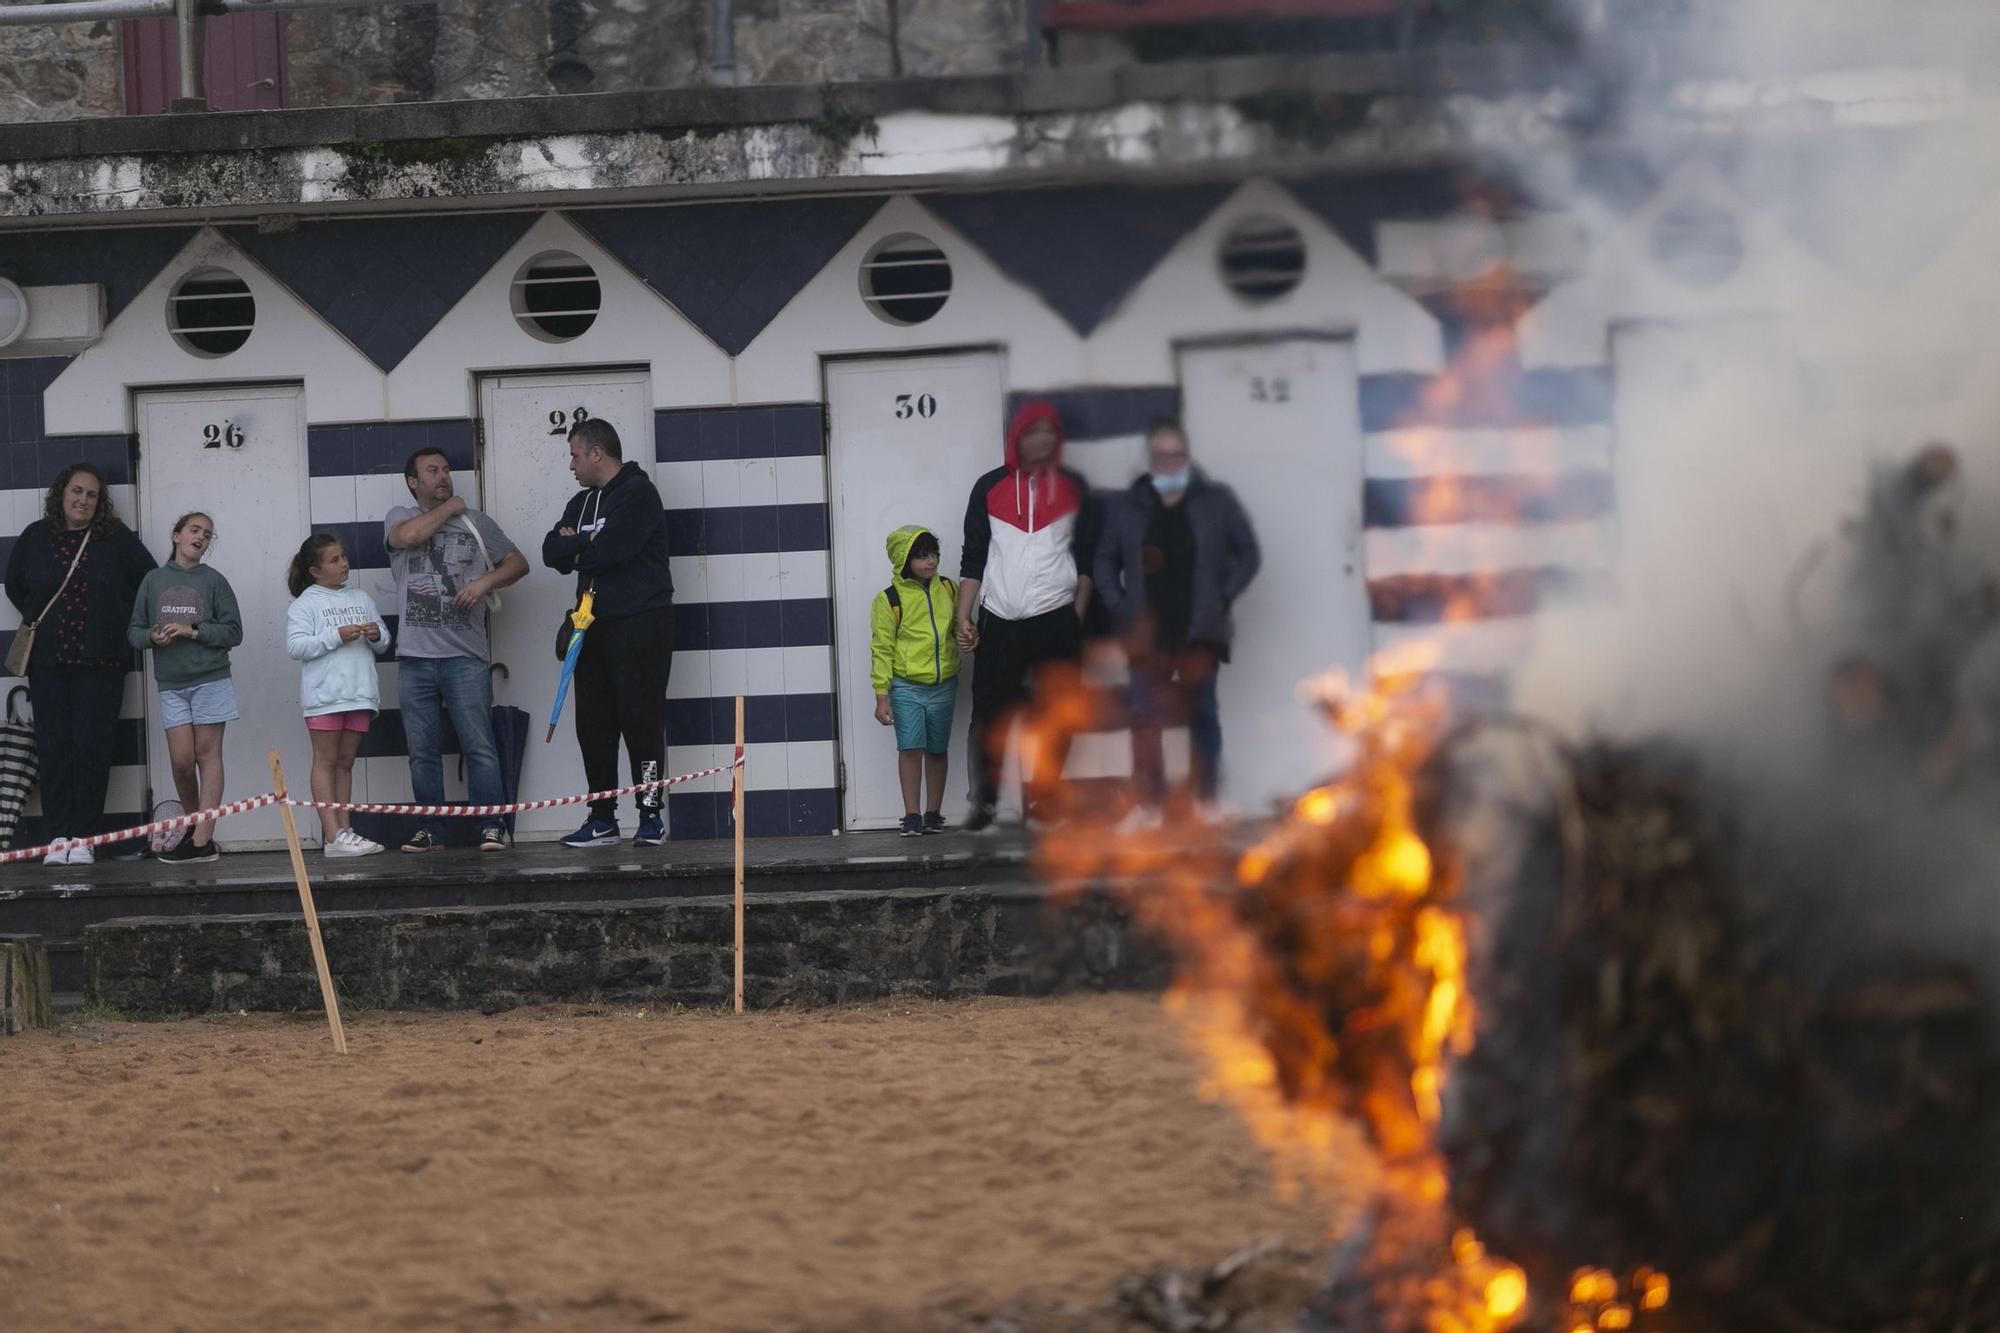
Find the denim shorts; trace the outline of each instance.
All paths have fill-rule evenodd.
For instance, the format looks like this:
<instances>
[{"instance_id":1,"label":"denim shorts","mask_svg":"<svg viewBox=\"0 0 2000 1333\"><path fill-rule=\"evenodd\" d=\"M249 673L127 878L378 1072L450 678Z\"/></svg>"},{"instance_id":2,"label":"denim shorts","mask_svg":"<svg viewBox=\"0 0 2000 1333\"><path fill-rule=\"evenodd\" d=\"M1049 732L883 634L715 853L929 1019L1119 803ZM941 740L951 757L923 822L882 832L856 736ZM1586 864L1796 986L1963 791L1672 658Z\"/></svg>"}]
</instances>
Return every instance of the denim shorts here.
<instances>
[{"instance_id":1,"label":"denim shorts","mask_svg":"<svg viewBox=\"0 0 2000 1333\"><path fill-rule=\"evenodd\" d=\"M215 725L237 720L239 715L232 679L226 678L179 689L162 689L160 693L162 726L167 730L190 725Z\"/></svg>"},{"instance_id":2,"label":"denim shorts","mask_svg":"<svg viewBox=\"0 0 2000 1333\"><path fill-rule=\"evenodd\" d=\"M950 744L957 685L956 678L933 684L923 684L896 677L891 680L888 698L893 718L897 749L901 751L925 750L933 754L947 754Z\"/></svg>"}]
</instances>

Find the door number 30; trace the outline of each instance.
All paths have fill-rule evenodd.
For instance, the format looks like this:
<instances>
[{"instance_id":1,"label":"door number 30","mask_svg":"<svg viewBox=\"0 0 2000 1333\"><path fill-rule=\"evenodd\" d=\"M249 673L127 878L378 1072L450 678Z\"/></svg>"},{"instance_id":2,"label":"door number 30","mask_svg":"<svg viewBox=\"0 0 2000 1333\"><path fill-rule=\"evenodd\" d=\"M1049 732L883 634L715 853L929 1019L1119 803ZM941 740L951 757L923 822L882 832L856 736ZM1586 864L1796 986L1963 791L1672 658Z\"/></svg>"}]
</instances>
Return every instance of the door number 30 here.
<instances>
[{"instance_id":1,"label":"door number 30","mask_svg":"<svg viewBox=\"0 0 2000 1333\"><path fill-rule=\"evenodd\" d=\"M577 426L589 419L590 415L584 407L578 406L567 413L558 408L549 412L548 417L551 427L547 433L551 436L565 436Z\"/></svg>"},{"instance_id":2,"label":"door number 30","mask_svg":"<svg viewBox=\"0 0 2000 1333\"><path fill-rule=\"evenodd\" d=\"M232 449L241 449L245 442L245 437L240 427L229 421L218 424L208 424L203 427L203 449L217 449L225 447Z\"/></svg>"},{"instance_id":3,"label":"door number 30","mask_svg":"<svg viewBox=\"0 0 2000 1333\"><path fill-rule=\"evenodd\" d=\"M926 419L933 418L938 407L935 397L927 392L919 395L901 394L896 395L895 417L900 420L906 420L914 416Z\"/></svg>"}]
</instances>

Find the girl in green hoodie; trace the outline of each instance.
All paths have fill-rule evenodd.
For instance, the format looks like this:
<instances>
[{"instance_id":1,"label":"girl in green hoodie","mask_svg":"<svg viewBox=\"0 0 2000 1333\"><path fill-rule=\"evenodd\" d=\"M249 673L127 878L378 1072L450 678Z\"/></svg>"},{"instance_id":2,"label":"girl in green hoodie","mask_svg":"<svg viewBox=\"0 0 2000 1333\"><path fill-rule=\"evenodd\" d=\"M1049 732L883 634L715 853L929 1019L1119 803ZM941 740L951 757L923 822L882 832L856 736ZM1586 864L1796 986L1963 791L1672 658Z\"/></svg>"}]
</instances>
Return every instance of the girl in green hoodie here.
<instances>
[{"instance_id":1,"label":"girl in green hoodie","mask_svg":"<svg viewBox=\"0 0 2000 1333\"><path fill-rule=\"evenodd\" d=\"M892 567L892 584L874 597L871 609L871 683L876 696L876 719L883 725L895 728L900 782L906 811L900 827L903 837L946 831L941 811L960 660L953 629L957 598L957 585L939 574L940 544L931 531L913 524L890 533L886 544ZM925 786L929 792L924 814L918 813Z\"/></svg>"},{"instance_id":2,"label":"girl in green hoodie","mask_svg":"<svg viewBox=\"0 0 2000 1333\"><path fill-rule=\"evenodd\" d=\"M163 721L176 792L188 812L202 809L204 795L212 803L220 800L224 778L222 753L225 724L238 718L228 653L243 640L237 601L225 576L201 562L216 536L212 518L198 511L182 515L173 526L170 561L146 575L139 587L126 637L133 648L152 651ZM218 859L211 821L192 828L177 845L160 854L163 861L204 862Z\"/></svg>"}]
</instances>

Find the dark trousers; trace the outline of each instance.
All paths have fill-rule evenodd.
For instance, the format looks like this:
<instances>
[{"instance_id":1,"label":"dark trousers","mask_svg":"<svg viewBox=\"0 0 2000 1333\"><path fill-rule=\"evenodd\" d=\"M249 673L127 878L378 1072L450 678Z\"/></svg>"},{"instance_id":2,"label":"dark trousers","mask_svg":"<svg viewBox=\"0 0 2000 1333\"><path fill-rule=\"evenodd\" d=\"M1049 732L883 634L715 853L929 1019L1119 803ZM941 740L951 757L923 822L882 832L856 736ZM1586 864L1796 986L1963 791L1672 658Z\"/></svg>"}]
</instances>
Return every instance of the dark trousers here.
<instances>
[{"instance_id":1,"label":"dark trousers","mask_svg":"<svg viewBox=\"0 0 2000 1333\"><path fill-rule=\"evenodd\" d=\"M665 698L670 676L674 641L674 612L669 607L612 620L599 620L587 631L571 683L576 733L590 790L599 791L619 787L618 751L621 738L631 761L632 783L665 777ZM664 789L656 789L636 797L641 819L658 812L664 803ZM606 820L616 819L616 801L592 802L591 817Z\"/></svg>"},{"instance_id":2,"label":"dark trousers","mask_svg":"<svg viewBox=\"0 0 2000 1333\"><path fill-rule=\"evenodd\" d=\"M1162 727L1184 719L1190 734L1191 790L1198 801L1215 799L1222 742L1217 699L1218 654L1211 648L1196 646L1176 652L1153 652L1130 659L1131 738L1134 784L1141 802L1158 806L1166 792Z\"/></svg>"},{"instance_id":3,"label":"dark trousers","mask_svg":"<svg viewBox=\"0 0 2000 1333\"><path fill-rule=\"evenodd\" d=\"M32 666L28 676L33 712L43 810L49 837L81 837L97 833L103 817L125 676L123 667Z\"/></svg>"},{"instance_id":4,"label":"dark trousers","mask_svg":"<svg viewBox=\"0 0 2000 1333\"><path fill-rule=\"evenodd\" d=\"M987 808L996 804L1009 727L1017 712L1040 691L1063 681L1076 682L1081 654L1081 628L1073 605L1065 605L1044 614L1015 622L982 612L978 621L979 643L974 656L969 731L969 767L974 805ZM1037 757L1033 796L1045 795L1056 789L1072 739L1057 710L1048 710L1040 717L1043 744Z\"/></svg>"}]
</instances>

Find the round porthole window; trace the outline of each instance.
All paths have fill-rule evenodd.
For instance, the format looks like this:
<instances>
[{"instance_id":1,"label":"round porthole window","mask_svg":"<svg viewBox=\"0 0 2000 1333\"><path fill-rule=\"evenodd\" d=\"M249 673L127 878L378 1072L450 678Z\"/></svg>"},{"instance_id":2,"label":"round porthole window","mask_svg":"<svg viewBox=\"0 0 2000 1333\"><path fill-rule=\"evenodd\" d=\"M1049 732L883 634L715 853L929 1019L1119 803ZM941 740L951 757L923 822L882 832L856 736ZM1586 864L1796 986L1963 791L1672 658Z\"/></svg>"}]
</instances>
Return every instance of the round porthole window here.
<instances>
[{"instance_id":1,"label":"round porthole window","mask_svg":"<svg viewBox=\"0 0 2000 1333\"><path fill-rule=\"evenodd\" d=\"M1307 263L1303 238L1295 226L1283 220L1263 215L1244 218L1230 229L1222 243L1219 259L1224 282L1237 296L1253 304L1267 303L1291 293L1300 283Z\"/></svg>"},{"instance_id":2,"label":"round porthole window","mask_svg":"<svg viewBox=\"0 0 2000 1333\"><path fill-rule=\"evenodd\" d=\"M514 317L526 332L544 342L564 342L576 338L592 327L600 310L601 288L596 273L585 260L564 252L548 252L528 262L517 275L512 283L511 300Z\"/></svg>"},{"instance_id":3,"label":"round porthole window","mask_svg":"<svg viewBox=\"0 0 2000 1333\"><path fill-rule=\"evenodd\" d=\"M1689 207L1671 210L1658 218L1652 232L1653 255L1664 271L1680 283L1693 288L1714 287L1736 275L1744 259L1744 243L1736 218L1719 210Z\"/></svg>"},{"instance_id":4,"label":"round porthole window","mask_svg":"<svg viewBox=\"0 0 2000 1333\"><path fill-rule=\"evenodd\" d=\"M0 347L4 347L17 340L25 331L29 315L27 301L23 290L10 280L0 276Z\"/></svg>"},{"instance_id":5,"label":"round porthole window","mask_svg":"<svg viewBox=\"0 0 2000 1333\"><path fill-rule=\"evenodd\" d=\"M885 321L900 325L916 325L931 319L942 309L951 294L953 277L950 261L934 243L914 234L903 234L884 239L869 254L861 268L861 293L870 310Z\"/></svg>"},{"instance_id":6,"label":"round porthole window","mask_svg":"<svg viewBox=\"0 0 2000 1333\"><path fill-rule=\"evenodd\" d=\"M210 268L191 272L178 283L168 303L169 331L184 349L203 357L219 357L234 352L247 342L255 326L256 303L246 283L237 275L224 269Z\"/></svg>"}]
</instances>

